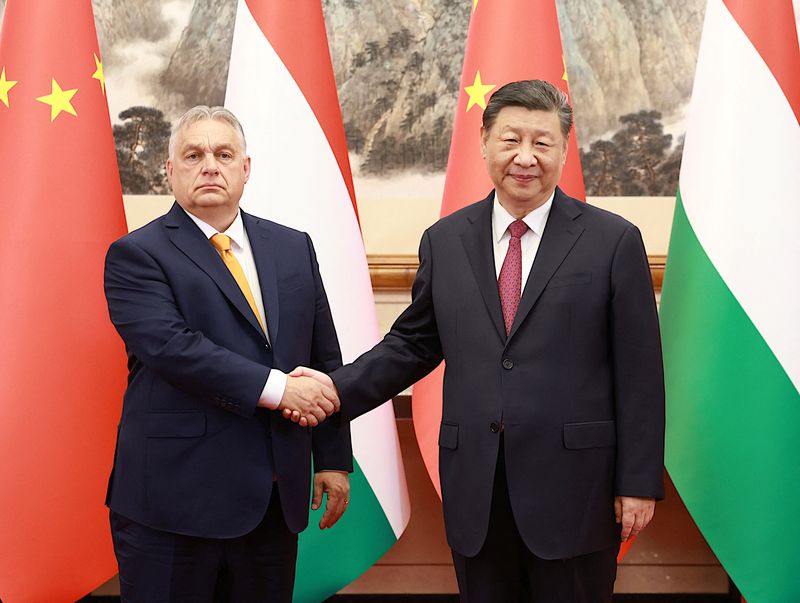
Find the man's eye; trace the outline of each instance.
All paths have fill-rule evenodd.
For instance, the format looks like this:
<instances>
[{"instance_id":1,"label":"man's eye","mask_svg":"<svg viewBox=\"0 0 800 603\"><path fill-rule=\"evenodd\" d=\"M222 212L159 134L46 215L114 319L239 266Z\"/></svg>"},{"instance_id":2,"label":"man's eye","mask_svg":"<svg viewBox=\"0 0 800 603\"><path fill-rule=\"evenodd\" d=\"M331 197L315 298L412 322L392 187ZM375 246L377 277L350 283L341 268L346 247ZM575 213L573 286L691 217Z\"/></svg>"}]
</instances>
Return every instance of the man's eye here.
<instances>
[{"instance_id":1,"label":"man's eye","mask_svg":"<svg viewBox=\"0 0 800 603\"><path fill-rule=\"evenodd\" d=\"M519 142L514 138L506 138L505 137L504 142L512 144Z\"/></svg>"},{"instance_id":2,"label":"man's eye","mask_svg":"<svg viewBox=\"0 0 800 603\"><path fill-rule=\"evenodd\" d=\"M194 160L197 159L198 155L197 153L191 153L187 155L186 158L190 160Z\"/></svg>"},{"instance_id":3,"label":"man's eye","mask_svg":"<svg viewBox=\"0 0 800 603\"><path fill-rule=\"evenodd\" d=\"M222 159L230 159L232 158L232 154L227 152L224 152L219 154Z\"/></svg>"}]
</instances>

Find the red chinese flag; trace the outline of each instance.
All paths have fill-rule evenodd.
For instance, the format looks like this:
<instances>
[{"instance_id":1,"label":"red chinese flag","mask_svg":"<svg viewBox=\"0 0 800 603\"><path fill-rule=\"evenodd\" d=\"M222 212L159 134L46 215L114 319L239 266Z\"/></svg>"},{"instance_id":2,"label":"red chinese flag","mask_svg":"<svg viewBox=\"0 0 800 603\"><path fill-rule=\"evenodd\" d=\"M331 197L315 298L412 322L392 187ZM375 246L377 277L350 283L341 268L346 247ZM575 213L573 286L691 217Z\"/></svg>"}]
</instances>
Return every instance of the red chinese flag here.
<instances>
[{"instance_id":1,"label":"red chinese flag","mask_svg":"<svg viewBox=\"0 0 800 603\"><path fill-rule=\"evenodd\" d=\"M508 82L529 79L548 80L569 95L566 67L562 46L555 0L474 0L469 29L447 169L441 216L445 216L486 196L493 186L480 153L479 138L483 110L492 92ZM421 454L436 491L441 495L438 467L438 432L442 414L442 389L444 368L444 363L414 386L412 401L414 427ZM569 195L584 200L585 191L576 134L573 126L568 143L567 161L558 185ZM621 545L620 559L632 544L631 539Z\"/></svg>"},{"instance_id":2,"label":"red chinese flag","mask_svg":"<svg viewBox=\"0 0 800 603\"><path fill-rule=\"evenodd\" d=\"M0 598L6 603L75 601L116 573L104 500L125 379L124 350L109 321L102 288L104 255L110 243L127 231L91 1L8 0L0 36L0 226L0 279L0 350Z\"/></svg>"},{"instance_id":3,"label":"red chinese flag","mask_svg":"<svg viewBox=\"0 0 800 603\"><path fill-rule=\"evenodd\" d=\"M480 131L483 111L493 91L509 82L530 79L546 79L568 94L568 88L555 0L474 0L467 41L447 169L441 216L445 216L485 197L493 187L480 152ZM444 366L440 365L433 373L414 385L412 402L414 426L422 457L435 487L441 496L438 462L438 431L442 414L442 383ZM574 127L570 136L566 163L559 186L569 195L583 199L585 194Z\"/></svg>"}]
</instances>

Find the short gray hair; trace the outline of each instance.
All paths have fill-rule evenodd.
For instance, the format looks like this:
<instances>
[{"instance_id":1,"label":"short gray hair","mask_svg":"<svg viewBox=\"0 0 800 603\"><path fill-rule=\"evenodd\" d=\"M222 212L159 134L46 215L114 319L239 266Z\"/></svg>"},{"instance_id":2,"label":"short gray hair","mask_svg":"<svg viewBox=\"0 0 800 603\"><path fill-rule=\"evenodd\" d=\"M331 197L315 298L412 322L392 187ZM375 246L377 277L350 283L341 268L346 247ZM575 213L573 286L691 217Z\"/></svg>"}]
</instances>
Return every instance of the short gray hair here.
<instances>
[{"instance_id":1,"label":"short gray hair","mask_svg":"<svg viewBox=\"0 0 800 603\"><path fill-rule=\"evenodd\" d=\"M573 124L573 111L566 94L549 82L542 80L523 80L509 83L503 86L493 93L483 114L482 123L485 130L489 130L495 122L498 114L503 108L511 106L521 107L531 110L539 110L557 113L559 120L562 134L566 143Z\"/></svg>"},{"instance_id":2,"label":"short gray hair","mask_svg":"<svg viewBox=\"0 0 800 603\"><path fill-rule=\"evenodd\" d=\"M185 127L200 121L207 120L216 120L225 122L235 129L240 141L242 152L246 154L246 142L244 132L240 122L232 112L225 108L220 106L210 107L206 105L198 105L186 111L177 121L172 128L168 146L168 157L173 159L178 133Z\"/></svg>"}]
</instances>

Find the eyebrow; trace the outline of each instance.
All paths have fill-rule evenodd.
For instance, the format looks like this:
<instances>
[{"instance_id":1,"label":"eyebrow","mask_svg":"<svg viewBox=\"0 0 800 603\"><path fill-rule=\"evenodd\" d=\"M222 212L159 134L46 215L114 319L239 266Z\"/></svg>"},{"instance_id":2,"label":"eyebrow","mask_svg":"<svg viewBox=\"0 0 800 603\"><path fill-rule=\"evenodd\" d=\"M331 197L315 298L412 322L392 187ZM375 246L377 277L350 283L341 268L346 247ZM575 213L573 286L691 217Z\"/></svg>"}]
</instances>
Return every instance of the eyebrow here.
<instances>
[{"instance_id":1,"label":"eyebrow","mask_svg":"<svg viewBox=\"0 0 800 603\"><path fill-rule=\"evenodd\" d=\"M181 146L181 152L184 153L190 151L204 151L206 148L205 144L201 143L194 143L188 142ZM212 148L212 151L216 153L222 150L226 150L231 151L235 153L238 152L236 145L229 143L223 143L225 144L220 144Z\"/></svg>"},{"instance_id":2,"label":"eyebrow","mask_svg":"<svg viewBox=\"0 0 800 603\"><path fill-rule=\"evenodd\" d=\"M518 127L511 125L506 125L503 129L499 130L499 134L510 132L517 134L527 130L523 127ZM539 129L534 129L532 133L535 137L544 136L548 136L553 137L557 131L548 129Z\"/></svg>"}]
</instances>

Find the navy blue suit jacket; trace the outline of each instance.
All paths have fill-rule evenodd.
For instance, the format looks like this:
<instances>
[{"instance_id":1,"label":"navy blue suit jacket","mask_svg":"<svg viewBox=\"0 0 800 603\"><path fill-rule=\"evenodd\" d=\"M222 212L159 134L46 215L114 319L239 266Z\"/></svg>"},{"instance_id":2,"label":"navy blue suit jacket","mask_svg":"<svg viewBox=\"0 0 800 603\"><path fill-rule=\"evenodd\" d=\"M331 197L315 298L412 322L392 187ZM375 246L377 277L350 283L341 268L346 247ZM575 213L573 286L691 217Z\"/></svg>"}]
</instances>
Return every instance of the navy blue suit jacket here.
<instances>
[{"instance_id":1,"label":"navy blue suit jacket","mask_svg":"<svg viewBox=\"0 0 800 603\"><path fill-rule=\"evenodd\" d=\"M493 254L491 218L494 194L437 222L424 233L420 248L420 265L412 290L412 302L380 344L332 375L341 397L343 413L353 418L413 383L445 360L442 424L439 431L440 473L446 531L451 548L468 557L477 554L486 540L502 420L508 488L516 525L528 548L542 559L569 558L619 544L619 526L615 525L613 506L614 495L661 497L663 493L664 389L658 321L647 258L638 229L621 217L575 200L558 189L509 337L505 333Z\"/></svg>"},{"instance_id":2,"label":"navy blue suit jacket","mask_svg":"<svg viewBox=\"0 0 800 603\"><path fill-rule=\"evenodd\" d=\"M348 422L335 415L313 431L283 419L278 412L255 407L272 367L287 371L304 364L327 372L341 365L340 348L309 235L241 212L259 276L271 345L267 340L235 280L208 239L176 203L169 213L113 243L106 257L105 288L111 319L126 345L129 373L107 501L111 509L144 525L171 532L203 537L230 538L249 532L263 519L277 475L285 521L294 533L303 530L308 521L312 451L315 469L353 470Z\"/></svg>"}]
</instances>

